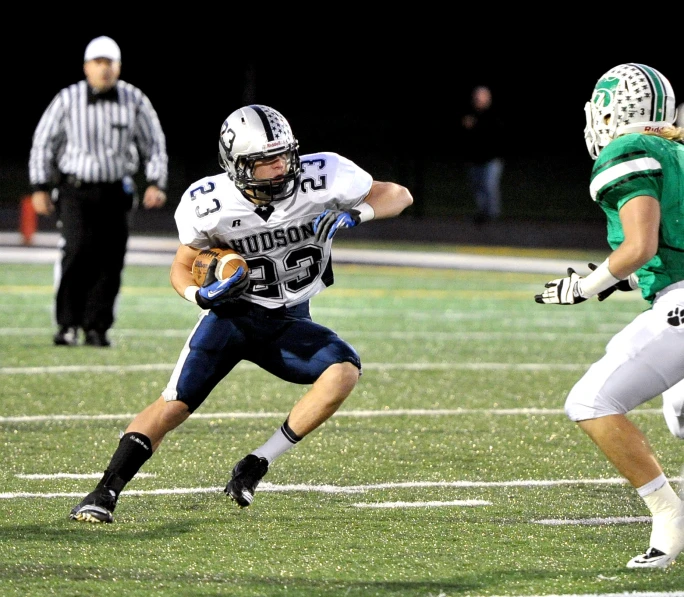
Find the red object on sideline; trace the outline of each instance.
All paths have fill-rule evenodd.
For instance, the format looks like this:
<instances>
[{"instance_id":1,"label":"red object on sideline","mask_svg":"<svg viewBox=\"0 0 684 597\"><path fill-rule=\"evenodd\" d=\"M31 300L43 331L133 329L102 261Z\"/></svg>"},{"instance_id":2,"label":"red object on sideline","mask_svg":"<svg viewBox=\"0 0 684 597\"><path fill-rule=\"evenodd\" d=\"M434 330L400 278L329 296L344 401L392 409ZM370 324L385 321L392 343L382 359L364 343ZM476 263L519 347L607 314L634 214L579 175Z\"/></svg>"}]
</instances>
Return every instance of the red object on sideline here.
<instances>
[{"instance_id":1,"label":"red object on sideline","mask_svg":"<svg viewBox=\"0 0 684 597\"><path fill-rule=\"evenodd\" d=\"M38 217L32 203L30 195L26 195L21 199L20 216L20 224L19 228L23 238L23 245L31 245L33 242L33 236L37 230L38 224Z\"/></svg>"}]
</instances>

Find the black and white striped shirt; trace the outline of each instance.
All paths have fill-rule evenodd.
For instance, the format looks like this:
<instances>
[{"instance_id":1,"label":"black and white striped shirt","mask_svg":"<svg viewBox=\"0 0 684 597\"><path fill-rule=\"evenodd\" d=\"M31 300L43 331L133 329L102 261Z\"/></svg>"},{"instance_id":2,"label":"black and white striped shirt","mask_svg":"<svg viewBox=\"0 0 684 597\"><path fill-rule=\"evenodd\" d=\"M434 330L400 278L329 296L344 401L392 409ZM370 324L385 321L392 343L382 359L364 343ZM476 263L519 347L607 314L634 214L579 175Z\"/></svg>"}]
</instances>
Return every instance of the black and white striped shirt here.
<instances>
[{"instance_id":1,"label":"black and white striped shirt","mask_svg":"<svg viewBox=\"0 0 684 597\"><path fill-rule=\"evenodd\" d=\"M141 156L145 167L145 178L149 184L155 184L162 190L166 189L168 177L168 157L166 151L166 140L156 112L147 96L132 84L119 80L114 88L96 100L86 81L82 80L63 89L56 95L41 117L34 134L29 159L29 178L33 189L49 191L62 176L71 175L84 182L95 183L120 181L127 175L133 175L138 170Z\"/></svg>"}]
</instances>

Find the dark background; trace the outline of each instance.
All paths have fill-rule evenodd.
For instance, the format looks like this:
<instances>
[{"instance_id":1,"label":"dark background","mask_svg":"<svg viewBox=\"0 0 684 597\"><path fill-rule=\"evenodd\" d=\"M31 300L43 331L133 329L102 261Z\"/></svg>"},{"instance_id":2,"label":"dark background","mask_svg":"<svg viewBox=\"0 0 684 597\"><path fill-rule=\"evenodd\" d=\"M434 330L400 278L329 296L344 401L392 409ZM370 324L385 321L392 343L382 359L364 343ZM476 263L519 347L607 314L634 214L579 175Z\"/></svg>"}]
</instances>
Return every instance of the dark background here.
<instances>
[{"instance_id":1,"label":"dark background","mask_svg":"<svg viewBox=\"0 0 684 597\"><path fill-rule=\"evenodd\" d=\"M61 88L81 78L84 47L94 36L110 35L122 50L122 79L141 87L155 106L166 135L170 162L169 201L162 213L139 220L142 227L174 229L172 214L184 189L199 177L220 172L216 156L220 125L229 113L246 103L263 103L280 110L289 120L303 153L325 150L338 152L357 162L379 180L394 180L410 187L416 202L402 217L462 221L475 211L466 185L458 125L475 84L491 86L495 105L503 117L508 150L502 183L504 221L603 221L603 214L587 194L591 162L583 139L584 107L599 76L617 64L634 60L661 70L684 100L684 70L668 42L660 42L655 34L635 33L631 44L591 42L592 34L524 31L517 28L495 33L467 20L456 27L452 21L440 23L439 14L429 29L385 26L361 21L351 26L343 17L337 27L313 35L305 22L286 23L234 13L231 19L208 11L203 20L160 31L151 24L98 26L62 28L57 36L44 22L30 36L50 40L41 50L10 35L0 40L0 50L5 57L3 103L4 141L0 146L0 227L12 229L17 201L29 191L27 165L32 134L44 109Z\"/></svg>"}]
</instances>

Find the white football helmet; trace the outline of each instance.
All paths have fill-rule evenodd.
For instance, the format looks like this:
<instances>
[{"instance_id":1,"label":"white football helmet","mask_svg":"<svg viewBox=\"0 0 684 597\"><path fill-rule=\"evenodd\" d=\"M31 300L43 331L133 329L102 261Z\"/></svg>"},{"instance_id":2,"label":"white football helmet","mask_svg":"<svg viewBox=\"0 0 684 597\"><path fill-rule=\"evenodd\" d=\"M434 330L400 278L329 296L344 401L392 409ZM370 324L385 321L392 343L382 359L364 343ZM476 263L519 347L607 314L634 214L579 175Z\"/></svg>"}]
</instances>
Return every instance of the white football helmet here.
<instances>
[{"instance_id":1,"label":"white football helmet","mask_svg":"<svg viewBox=\"0 0 684 597\"><path fill-rule=\"evenodd\" d=\"M298 142L294 137L288 121L276 110L264 105L249 105L232 112L223 123L220 131L218 160L220 165L242 193L248 200L278 201L292 197L298 189L301 172L301 166L298 151ZM284 153L287 160L287 171L284 177L273 179L255 179L253 175L255 160L270 158Z\"/></svg>"},{"instance_id":2,"label":"white football helmet","mask_svg":"<svg viewBox=\"0 0 684 597\"><path fill-rule=\"evenodd\" d=\"M638 132L657 132L668 126L672 126L676 118L676 103L673 89L669 81L657 70L643 64L627 63L612 68L600 78L594 89L591 101L585 103L586 126L584 132L585 139L590 156L595 160L600 152L610 141L623 134Z\"/></svg>"}]
</instances>

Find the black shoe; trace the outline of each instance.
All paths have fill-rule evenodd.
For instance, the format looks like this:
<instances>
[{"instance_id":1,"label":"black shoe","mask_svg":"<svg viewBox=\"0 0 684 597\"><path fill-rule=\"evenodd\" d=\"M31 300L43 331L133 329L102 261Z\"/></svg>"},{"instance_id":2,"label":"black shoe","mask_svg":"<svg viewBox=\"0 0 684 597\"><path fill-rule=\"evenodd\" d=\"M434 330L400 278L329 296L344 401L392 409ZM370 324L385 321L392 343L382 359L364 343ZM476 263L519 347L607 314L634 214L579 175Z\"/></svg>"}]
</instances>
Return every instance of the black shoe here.
<instances>
[{"instance_id":1,"label":"black shoe","mask_svg":"<svg viewBox=\"0 0 684 597\"><path fill-rule=\"evenodd\" d=\"M76 346L78 343L78 328L74 327L61 327L53 339L54 344L58 346Z\"/></svg>"},{"instance_id":2,"label":"black shoe","mask_svg":"<svg viewBox=\"0 0 684 597\"><path fill-rule=\"evenodd\" d=\"M103 347L107 347L111 346L111 343L107 337L106 332L102 332L97 330L87 330L85 334L85 340L84 344L90 346Z\"/></svg>"},{"instance_id":3,"label":"black shoe","mask_svg":"<svg viewBox=\"0 0 684 597\"><path fill-rule=\"evenodd\" d=\"M255 491L260 481L268 471L268 461L253 454L249 454L237 463L232 472L232 477L223 491L242 508L247 507L252 503Z\"/></svg>"},{"instance_id":4,"label":"black shoe","mask_svg":"<svg viewBox=\"0 0 684 597\"><path fill-rule=\"evenodd\" d=\"M99 523L113 523L113 512L116 506L117 498L114 491L102 488L95 490L89 494L76 506L71 510L70 519L84 522Z\"/></svg>"}]
</instances>

